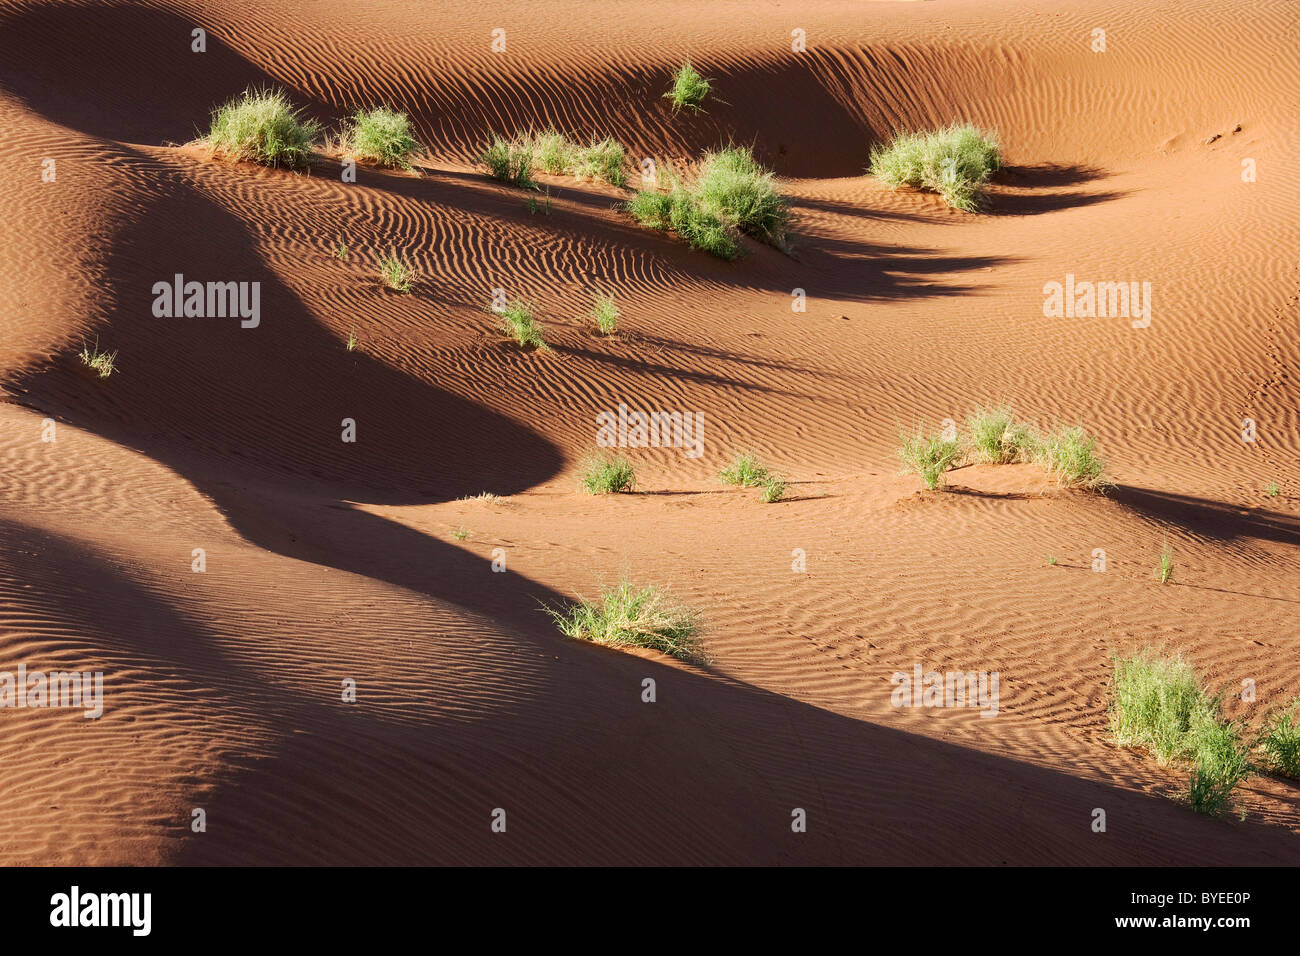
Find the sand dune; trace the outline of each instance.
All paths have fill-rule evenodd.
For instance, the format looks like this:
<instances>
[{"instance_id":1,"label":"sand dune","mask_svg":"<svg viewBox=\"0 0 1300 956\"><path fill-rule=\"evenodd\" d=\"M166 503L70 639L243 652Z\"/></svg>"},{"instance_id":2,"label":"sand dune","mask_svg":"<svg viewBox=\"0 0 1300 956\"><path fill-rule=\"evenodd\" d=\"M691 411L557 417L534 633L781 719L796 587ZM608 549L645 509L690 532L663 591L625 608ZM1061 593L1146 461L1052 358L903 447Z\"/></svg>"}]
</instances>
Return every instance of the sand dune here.
<instances>
[{"instance_id":1,"label":"sand dune","mask_svg":"<svg viewBox=\"0 0 1300 956\"><path fill-rule=\"evenodd\" d=\"M1293 782L1253 776L1237 798L1246 819L1206 820L1172 799L1186 775L1112 743L1105 710L1111 656L1150 643L1184 651L1248 726L1300 691L1300 387L1297 13L1290 3L978 3L656 4L629 8L556 0L485 12L479 4L382 2L265 9L229 2L90 3L0 2L0 208L9 227L0 251L0 665L104 671L106 712L96 721L55 709L0 709L0 863L537 863L1248 864L1300 862L1300 816ZM550 126L681 167L726 141L749 143L794 199L790 254L747 240L745 257L725 263L637 225L615 206L631 191L548 175L549 216L474 166L491 133ZM193 145L212 107L249 86L282 86L308 114L333 127L357 105L388 102L408 111L429 154L409 173L361 167L354 184L324 155L304 174L219 161ZM1039 422L1078 421L1098 436L1117 487L1107 496L1058 490L1035 466L970 466L952 472L950 494L921 494L894 457L898 432L999 399ZM709 667L566 641L542 612L626 575L667 587L705 615ZM977 216L865 175L870 148L897 128L928 129L957 119L999 130L1007 163ZM592 498L576 486L597 413L619 406L704 413L704 454L634 449L640 494ZM1000 713L891 707L891 674L917 665L1001 673ZM155 318L152 287L174 276L261 283L261 321ZM1151 327L1118 318L1043 317L1043 284L1066 278L1153 283ZM791 479L788 500L769 507L715 480L732 449L754 447ZM523 352L498 334L489 308L496 288L536 303L553 352ZM660 95L684 55L713 80L718 97L701 116L675 115ZM389 248L406 250L421 278L412 296L385 291L375 269ZM594 337L582 316L597 291L618 299L624 331ZM104 381L87 374L75 354L91 340L119 353L119 371ZM1154 585L1150 571L1165 544L1179 556L1177 586ZM808 833L791 833L791 809L808 810ZM507 810L507 834L489 830L493 809ZM1090 831L1095 807L1107 809L1108 833ZM357 443L338 440L343 418L357 422ZM207 31L207 53L189 51L194 28ZM340 701L341 681L357 681L357 703Z\"/></svg>"}]
</instances>

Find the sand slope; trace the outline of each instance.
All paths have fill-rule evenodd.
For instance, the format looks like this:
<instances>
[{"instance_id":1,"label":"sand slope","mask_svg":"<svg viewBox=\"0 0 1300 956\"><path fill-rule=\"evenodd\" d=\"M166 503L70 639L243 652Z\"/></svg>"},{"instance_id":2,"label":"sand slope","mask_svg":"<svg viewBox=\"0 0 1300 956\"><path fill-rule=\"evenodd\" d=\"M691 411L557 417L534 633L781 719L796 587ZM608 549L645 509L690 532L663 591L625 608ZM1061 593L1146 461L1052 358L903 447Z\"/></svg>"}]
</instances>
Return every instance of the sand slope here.
<instances>
[{"instance_id":1,"label":"sand slope","mask_svg":"<svg viewBox=\"0 0 1300 956\"><path fill-rule=\"evenodd\" d=\"M1149 642L1185 650L1217 688L1257 682L1256 704L1229 697L1224 712L1251 723L1300 691L1300 388L1300 235L1297 14L1290 3L820 3L794 14L781 5L665 3L625 10L567 0L485 13L479 5L388 2L250 10L238 4L0 3L0 150L6 243L0 244L0 667L103 669L106 714L0 709L0 861L7 863L1297 863L1300 825L1294 785L1257 776L1241 792L1245 821L1204 820L1171 800L1185 776L1109 742L1104 703L1110 656ZM740 262L721 263L635 225L613 207L628 192L549 176L550 216L475 170L471 159L490 131L543 125L619 137L633 156L679 164L728 139L752 144L795 196L793 255L754 245ZM325 158L307 175L216 163L189 146L213 105L251 85L276 84L327 125L359 103L392 102L410 111L431 154L416 176L363 169L353 185ZM1108 498L1056 491L1030 466L962 468L949 495L921 496L892 456L898 428L948 419L1000 398L1041 422L1078 421L1097 434L1119 487ZM706 615L710 669L565 642L540 612L623 575L667 586ZM984 216L953 213L932 196L888 190L862 172L871 145L896 127L923 128L959 118L998 128L1008 160ZM575 486L597 413L618 407L704 412L704 456L635 449L640 495L593 500ZM262 324L152 317L152 284L174 275L262 283ZM1000 672L1000 713L892 708L890 674L924 668ZM1066 277L1153 283L1152 327L1117 318L1043 318L1043 286ZM792 479L790 500L770 507L713 479L735 447L755 447ZM536 303L555 351L525 354L499 336L487 308L497 287ZM699 118L674 117L659 96L685 54L714 80L720 100ZM405 248L423 276L414 296L387 293L374 278L379 255ZM620 301L625 332L603 340L581 318L597 290ZM119 352L120 371L104 382L85 375L74 354L94 340ZM1178 555L1178 586L1156 587L1149 572L1166 542ZM808 833L790 833L791 809L808 810ZM339 442L341 419L356 419L358 442ZM208 52L189 52L194 27L208 31ZM507 833L489 831L492 809L507 810ZM207 811L207 833L190 832L194 807ZM1091 572L1093 548L1107 550L1107 573ZM1108 833L1089 830L1096 807L1107 810ZM1106 29L1107 52L1089 50L1092 29ZM342 680L357 681L357 703L340 702ZM808 52L790 52L792 29L806 31ZM42 159L56 159L57 182L41 182ZM657 703L640 701L644 678L657 681Z\"/></svg>"}]
</instances>

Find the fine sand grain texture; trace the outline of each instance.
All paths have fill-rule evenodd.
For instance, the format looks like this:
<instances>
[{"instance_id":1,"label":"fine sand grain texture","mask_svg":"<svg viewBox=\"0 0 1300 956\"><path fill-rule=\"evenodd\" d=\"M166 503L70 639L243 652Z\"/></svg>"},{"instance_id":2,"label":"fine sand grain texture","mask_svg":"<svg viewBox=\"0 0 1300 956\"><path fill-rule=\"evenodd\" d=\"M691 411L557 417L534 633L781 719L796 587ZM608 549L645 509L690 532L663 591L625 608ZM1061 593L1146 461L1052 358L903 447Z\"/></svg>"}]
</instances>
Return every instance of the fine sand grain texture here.
<instances>
[{"instance_id":1,"label":"fine sand grain texture","mask_svg":"<svg viewBox=\"0 0 1300 956\"><path fill-rule=\"evenodd\" d=\"M553 0L488 7L480 3L0 0L0 669L103 671L103 716L50 707L0 708L0 864L1300 864L1300 798L1293 781L1250 776L1224 820L1195 814L1181 800L1188 772L1114 745L1106 712L1112 657L1149 645L1183 652L1248 728L1300 692L1300 97L1300 10L1284 0L979 0L604 4ZM609 134L627 147L629 186L641 187L640 160L687 173L705 151L738 142L778 176L791 202L788 253L743 237L743 257L728 263L636 223L621 207L633 190L537 172L538 192L491 181L474 161L494 135L553 128L584 144ZM277 88L331 132L361 107L405 109L424 152L409 171L361 165L347 182L340 152L324 147L304 172L220 161L200 144L212 108L249 88ZM938 493L899 473L898 436L1002 401L1039 427L1077 422L1098 438L1114 487L1104 494L1063 490L1034 463L962 466ZM597 595L624 576L700 612L707 666L566 640L542 609ZM866 173L872 145L958 121L997 131L1004 157L979 214L956 212L934 193L889 188ZM700 448L629 448L635 491L591 497L578 484L601 414L620 407L701 415ZM891 676L923 671L998 672L997 715L966 707L894 707ZM260 284L257 327L233 317L155 317L153 286L187 280ZM1046 283L1150 282L1150 317L1044 315ZM790 484L776 504L716 477L737 450L749 449ZM490 311L497 293L531 304L549 349L520 349ZM685 57L713 84L701 113L675 112L662 94ZM408 295L384 288L378 268L395 249L417 274ZM618 332L597 335L589 313L600 294L618 303ZM77 352L91 343L118 356L106 379L82 367ZM1177 564L1170 585L1151 578L1165 545Z\"/></svg>"}]
</instances>

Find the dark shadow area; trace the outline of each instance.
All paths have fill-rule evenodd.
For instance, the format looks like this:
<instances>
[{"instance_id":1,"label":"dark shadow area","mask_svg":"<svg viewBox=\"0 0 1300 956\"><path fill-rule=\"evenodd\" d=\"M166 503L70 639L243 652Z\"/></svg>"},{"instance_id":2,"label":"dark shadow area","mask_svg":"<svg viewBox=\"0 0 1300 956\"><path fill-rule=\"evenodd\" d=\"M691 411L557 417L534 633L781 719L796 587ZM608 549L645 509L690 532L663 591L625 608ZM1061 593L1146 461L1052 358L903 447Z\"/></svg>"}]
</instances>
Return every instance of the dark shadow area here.
<instances>
[{"instance_id":1,"label":"dark shadow area","mask_svg":"<svg viewBox=\"0 0 1300 956\"><path fill-rule=\"evenodd\" d=\"M222 502L240 482L266 481L294 494L331 496L341 500L397 504L444 500L492 487L502 495L524 490L554 475L563 463L559 451L533 432L480 405L419 381L362 352L349 352L260 258L253 238L241 219L178 177L159 172L150 182L150 204L114 237L104 273L113 277L114 296L106 327L93 333L104 346L119 351L121 370L106 382L81 374L75 357L16 380L46 410L171 466ZM173 283L177 273L187 281L260 282L260 325L243 329L239 317L154 317L154 283ZM345 418L355 422L355 442L343 441ZM145 355L166 355L166 361L132 361Z\"/></svg>"},{"instance_id":2,"label":"dark shadow area","mask_svg":"<svg viewBox=\"0 0 1300 956\"><path fill-rule=\"evenodd\" d=\"M1005 166L993 177L992 188L987 193L983 213L996 216L1018 216L1033 215L1108 202L1122 197L1126 193L1115 191L1092 192L1073 190L1067 188L1106 178L1106 173L1093 167L1068 164L1040 164L1029 166ZM1006 187L1035 192L1007 192Z\"/></svg>"},{"instance_id":3,"label":"dark shadow area","mask_svg":"<svg viewBox=\"0 0 1300 956\"><path fill-rule=\"evenodd\" d=\"M152 145L186 142L207 133L211 110L248 87L285 86L224 44L218 32L206 31L206 53L193 53L191 31L204 25L159 8L120 4L61 2L0 11L0 58L5 86L34 111L59 124L103 139ZM331 118L329 109L312 111L323 119ZM307 99L295 94L295 101L306 104Z\"/></svg>"},{"instance_id":4,"label":"dark shadow area","mask_svg":"<svg viewBox=\"0 0 1300 956\"><path fill-rule=\"evenodd\" d=\"M1119 484L1109 493L1116 501L1146 517L1168 524L1176 524L1195 534L1223 541L1245 538L1255 538L1295 546L1300 544L1300 519L1290 515L1179 494Z\"/></svg>"},{"instance_id":5,"label":"dark shadow area","mask_svg":"<svg viewBox=\"0 0 1300 956\"><path fill-rule=\"evenodd\" d=\"M1275 596L1211 587L1206 585L1192 584L1174 579L1169 582L1170 586L1189 588L1195 590L1201 590L1224 594L1246 597L1269 601L1278 601L1286 603L1300 604L1300 600L1286 598Z\"/></svg>"},{"instance_id":6,"label":"dark shadow area","mask_svg":"<svg viewBox=\"0 0 1300 956\"><path fill-rule=\"evenodd\" d=\"M799 397L811 400L815 397L807 393L792 391L787 387L772 387L723 375L650 362L643 355L621 356L582 347L554 345L552 349L558 353L588 360L596 364L619 368L649 376L659 375L679 381L687 381L715 388L736 388L763 394L775 394ZM745 365L758 364L761 368L762 362L755 363L748 359L738 357L735 361Z\"/></svg>"},{"instance_id":7,"label":"dark shadow area","mask_svg":"<svg viewBox=\"0 0 1300 956\"><path fill-rule=\"evenodd\" d=\"M481 176L440 171L425 178L373 174L365 183L413 201L466 205L467 194L475 196L475 209L510 220L574 237L586 246L599 241L619 250L648 245L663 271L687 276L692 280L745 291L761 290L788 297L792 288L815 288L817 296L853 302L886 301L890 299L975 294L973 287L944 280L946 274L981 270L1018 261L1008 256L943 256L933 249L886 245L860 240L793 234L794 250L792 256L746 238L744 255L731 263L692 248L673 235L643 227L625 214L609 215L613 200L593 193L587 194L594 216L575 222L566 211L554 211L550 216L529 213L525 205L531 193L514 190ZM569 187L566 198L583 191ZM460 182L468 191L456 191L454 184Z\"/></svg>"}]
</instances>

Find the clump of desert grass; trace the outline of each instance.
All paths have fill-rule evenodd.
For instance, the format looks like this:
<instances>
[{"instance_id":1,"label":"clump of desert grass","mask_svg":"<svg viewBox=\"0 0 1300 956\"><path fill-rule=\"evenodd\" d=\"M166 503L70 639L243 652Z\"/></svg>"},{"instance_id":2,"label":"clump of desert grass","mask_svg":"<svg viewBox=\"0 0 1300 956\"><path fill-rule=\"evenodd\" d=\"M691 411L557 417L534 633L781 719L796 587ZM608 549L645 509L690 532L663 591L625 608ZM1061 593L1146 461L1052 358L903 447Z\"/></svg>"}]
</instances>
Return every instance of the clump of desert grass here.
<instances>
[{"instance_id":1,"label":"clump of desert grass","mask_svg":"<svg viewBox=\"0 0 1300 956\"><path fill-rule=\"evenodd\" d=\"M1271 497L1277 497L1280 492L1280 485L1275 481L1271 482L1265 486L1265 492Z\"/></svg>"},{"instance_id":2,"label":"clump of desert grass","mask_svg":"<svg viewBox=\"0 0 1300 956\"><path fill-rule=\"evenodd\" d=\"M1175 566L1172 548L1166 543L1162 548L1158 562L1153 571L1153 576L1161 585L1172 582Z\"/></svg>"},{"instance_id":3,"label":"clump of desert grass","mask_svg":"<svg viewBox=\"0 0 1300 956\"><path fill-rule=\"evenodd\" d=\"M946 487L946 473L963 459L963 448L958 438L948 438L941 434L936 435L919 428L912 434L900 433L898 455L903 465L902 474L917 474L926 490L937 491Z\"/></svg>"},{"instance_id":4,"label":"clump of desert grass","mask_svg":"<svg viewBox=\"0 0 1300 956\"><path fill-rule=\"evenodd\" d=\"M320 126L313 120L303 117L301 111L294 108L283 90L255 90L250 88L213 111L209 133L203 142L216 154L233 160L254 162L273 167L283 166L295 168L305 165L313 153Z\"/></svg>"},{"instance_id":5,"label":"clump of desert grass","mask_svg":"<svg viewBox=\"0 0 1300 956\"><path fill-rule=\"evenodd\" d=\"M687 662L706 663L699 641L699 623L697 614L671 600L666 590L652 586L638 587L624 578L619 584L604 590L597 601L584 600L560 610L545 608L566 637L616 647L632 646L656 650Z\"/></svg>"},{"instance_id":6,"label":"clump of desert grass","mask_svg":"<svg viewBox=\"0 0 1300 956\"><path fill-rule=\"evenodd\" d=\"M692 189L704 208L738 231L778 248L785 248L788 217L788 201L779 190L773 174L755 160L749 148L732 146L706 155Z\"/></svg>"},{"instance_id":7,"label":"clump of desert grass","mask_svg":"<svg viewBox=\"0 0 1300 956\"><path fill-rule=\"evenodd\" d=\"M719 471L719 480L725 484L742 487L761 487L773 477L770 470L763 464L753 450L734 452L731 461Z\"/></svg>"},{"instance_id":8,"label":"clump of desert grass","mask_svg":"<svg viewBox=\"0 0 1300 956\"><path fill-rule=\"evenodd\" d=\"M563 175L572 167L574 145L564 135L552 129L539 134L530 134L516 138L519 143L531 149L537 166L542 171L552 175Z\"/></svg>"},{"instance_id":9,"label":"clump of desert grass","mask_svg":"<svg viewBox=\"0 0 1300 956\"><path fill-rule=\"evenodd\" d=\"M711 91L711 82L696 71L687 58L673 74L669 90L664 94L664 98L669 99L674 113L684 110L696 114L702 112L702 104Z\"/></svg>"},{"instance_id":10,"label":"clump of desert grass","mask_svg":"<svg viewBox=\"0 0 1300 956\"><path fill-rule=\"evenodd\" d=\"M380 259L379 270L380 277L385 286L391 290L404 294L409 294L412 290L417 277L416 271L404 257L398 255L395 249L390 249L389 253Z\"/></svg>"},{"instance_id":11,"label":"clump of desert grass","mask_svg":"<svg viewBox=\"0 0 1300 956\"><path fill-rule=\"evenodd\" d=\"M686 181L670 177L666 184L641 191L624 206L641 225L663 231L671 230L690 245L724 259L735 259L740 253L739 235L744 234L787 251L788 200L783 196L772 173L756 161L748 148L734 146L706 154L693 179Z\"/></svg>"},{"instance_id":12,"label":"clump of desert grass","mask_svg":"<svg viewBox=\"0 0 1300 956\"><path fill-rule=\"evenodd\" d=\"M764 503L774 503L782 500L788 488L788 480L783 476L771 471L759 458L756 452L749 450L734 452L730 461L719 471L719 479L722 483L738 487L760 487L759 499Z\"/></svg>"},{"instance_id":13,"label":"clump of desert grass","mask_svg":"<svg viewBox=\"0 0 1300 956\"><path fill-rule=\"evenodd\" d=\"M115 372L118 352L101 350L97 341L92 347L83 343L79 358L83 365L93 371L103 380L109 377Z\"/></svg>"},{"instance_id":14,"label":"clump of desert grass","mask_svg":"<svg viewBox=\"0 0 1300 956\"><path fill-rule=\"evenodd\" d=\"M518 143L496 135L492 142L478 158L477 162L487 170L488 175L492 178L523 189L539 189L538 184L532 179L536 159L532 144Z\"/></svg>"},{"instance_id":15,"label":"clump of desert grass","mask_svg":"<svg viewBox=\"0 0 1300 956\"><path fill-rule=\"evenodd\" d=\"M593 138L585 145L552 129L539 133L523 133L510 140L500 137L495 138L492 145L479 159L492 177L525 188L540 188L533 180L533 173L538 170L551 175L567 175L585 181L602 181L621 188L626 182L626 151L620 143L611 137Z\"/></svg>"},{"instance_id":16,"label":"clump of desert grass","mask_svg":"<svg viewBox=\"0 0 1300 956\"><path fill-rule=\"evenodd\" d=\"M1230 809L1235 788L1251 774L1252 767L1248 753L1241 743L1239 727L1234 723L1224 722L1215 714L1199 716L1192 726L1190 744L1193 762L1187 796L1188 804L1197 812L1218 816Z\"/></svg>"},{"instance_id":17,"label":"clump of desert grass","mask_svg":"<svg viewBox=\"0 0 1300 956\"><path fill-rule=\"evenodd\" d=\"M740 245L733 233L719 217L705 209L696 195L679 184L667 193L650 190L640 191L625 207L640 224L661 231L671 231L690 246L726 260L735 259L740 253Z\"/></svg>"},{"instance_id":18,"label":"clump of desert grass","mask_svg":"<svg viewBox=\"0 0 1300 956\"><path fill-rule=\"evenodd\" d=\"M898 454L904 463L903 473L914 473L920 476L927 490L942 490L946 485L944 473L961 465L982 463L1001 464L1030 462L1043 466L1058 486L1103 491L1111 486L1103 461L1096 452L1097 439L1080 426L1056 426L1044 434L1020 419L1009 405L978 406L964 421L964 435L953 431L935 435L919 427L914 433L900 432Z\"/></svg>"},{"instance_id":19,"label":"clump of desert grass","mask_svg":"<svg viewBox=\"0 0 1300 956\"><path fill-rule=\"evenodd\" d=\"M350 331L345 344L346 350L350 352L355 351L358 345L358 339L355 331Z\"/></svg>"},{"instance_id":20,"label":"clump of desert grass","mask_svg":"<svg viewBox=\"0 0 1300 956\"><path fill-rule=\"evenodd\" d=\"M1219 717L1220 698L1209 694L1190 665L1181 655L1161 655L1149 648L1128 657L1115 657L1109 706L1111 730L1119 746L1145 748L1162 764L1188 765L1191 774L1185 798L1194 811L1218 816L1231 806L1233 790L1252 770L1246 749L1240 742L1240 727Z\"/></svg>"},{"instance_id":21,"label":"clump of desert grass","mask_svg":"<svg viewBox=\"0 0 1300 956\"><path fill-rule=\"evenodd\" d=\"M1189 736L1195 715L1211 713L1212 700L1198 679L1190 663L1180 655L1161 656L1150 648L1128 657L1115 657L1110 709L1111 729L1118 744L1127 747L1139 746L1149 750L1163 765L1187 754Z\"/></svg>"},{"instance_id":22,"label":"clump of desert grass","mask_svg":"<svg viewBox=\"0 0 1300 956\"><path fill-rule=\"evenodd\" d=\"M580 483L588 494L597 495L631 492L635 486L635 474L632 462L620 454L609 452L595 452L588 457L580 473Z\"/></svg>"},{"instance_id":23,"label":"clump of desert grass","mask_svg":"<svg viewBox=\"0 0 1300 956\"><path fill-rule=\"evenodd\" d=\"M540 170L552 175L569 175L581 180L597 180L621 187L626 183L626 153L624 147L612 137L592 138L586 146L574 141L551 128L542 133L521 137L522 144L532 149Z\"/></svg>"},{"instance_id":24,"label":"clump of desert grass","mask_svg":"<svg viewBox=\"0 0 1300 956\"><path fill-rule=\"evenodd\" d=\"M625 169L626 158L624 147L614 139L606 137L575 149L571 174L580 180L599 180L621 188L626 182Z\"/></svg>"},{"instance_id":25,"label":"clump of desert grass","mask_svg":"<svg viewBox=\"0 0 1300 956\"><path fill-rule=\"evenodd\" d=\"M1032 461L1038 452L1039 445L1037 436L1028 424L1018 421L1014 411L1008 405L978 407L965 421L968 438L969 459L979 462L999 464Z\"/></svg>"},{"instance_id":26,"label":"clump of desert grass","mask_svg":"<svg viewBox=\"0 0 1300 956\"><path fill-rule=\"evenodd\" d=\"M549 351L549 347L545 344L543 327L535 317L533 306L517 298L498 312L501 323L502 331L511 338L521 347Z\"/></svg>"},{"instance_id":27,"label":"clump of desert grass","mask_svg":"<svg viewBox=\"0 0 1300 956\"><path fill-rule=\"evenodd\" d=\"M889 144L873 148L870 157L870 173L893 188L906 185L938 193L953 208L969 212L977 211L981 203L983 187L993 173L1001 168L1002 162L996 133L983 131L970 124L954 124L936 131L920 133L898 132Z\"/></svg>"},{"instance_id":28,"label":"clump of desert grass","mask_svg":"<svg viewBox=\"0 0 1300 956\"><path fill-rule=\"evenodd\" d=\"M378 107L368 110L357 110L344 134L346 147L351 155L360 160L391 168L411 169L411 158L423 150L423 146L414 138L408 114L383 107Z\"/></svg>"},{"instance_id":29,"label":"clump of desert grass","mask_svg":"<svg viewBox=\"0 0 1300 956\"><path fill-rule=\"evenodd\" d=\"M1036 439L1035 459L1047 468L1049 475L1056 479L1058 485L1096 490L1108 487L1110 482L1106 475L1105 461L1096 454L1097 439L1080 426L1058 426L1052 430Z\"/></svg>"},{"instance_id":30,"label":"clump of desert grass","mask_svg":"<svg viewBox=\"0 0 1300 956\"><path fill-rule=\"evenodd\" d=\"M788 484L785 478L778 475L770 474L762 484L762 489L760 493L760 500L764 503L776 503L783 498L787 490Z\"/></svg>"},{"instance_id":31,"label":"clump of desert grass","mask_svg":"<svg viewBox=\"0 0 1300 956\"><path fill-rule=\"evenodd\" d=\"M1264 765L1272 772L1295 779L1300 779L1300 696L1282 708L1267 720L1261 730L1258 743L1262 751Z\"/></svg>"},{"instance_id":32,"label":"clump of desert grass","mask_svg":"<svg viewBox=\"0 0 1300 956\"><path fill-rule=\"evenodd\" d=\"M545 215L550 215L552 210L549 192L549 187L546 187L543 202L539 204L536 196L529 196L526 206L530 213L535 215L539 210Z\"/></svg>"},{"instance_id":33,"label":"clump of desert grass","mask_svg":"<svg viewBox=\"0 0 1300 956\"><path fill-rule=\"evenodd\" d=\"M602 335L611 335L617 331L620 315L616 301L610 295L600 294L596 296L590 316L598 331Z\"/></svg>"},{"instance_id":34,"label":"clump of desert grass","mask_svg":"<svg viewBox=\"0 0 1300 956\"><path fill-rule=\"evenodd\" d=\"M334 251L334 256L341 261L347 261L349 252L345 239L340 238L337 246Z\"/></svg>"}]
</instances>

